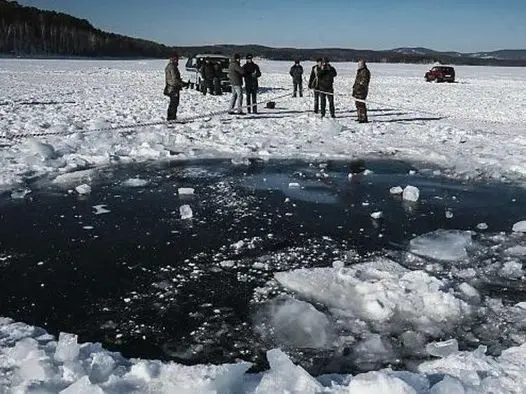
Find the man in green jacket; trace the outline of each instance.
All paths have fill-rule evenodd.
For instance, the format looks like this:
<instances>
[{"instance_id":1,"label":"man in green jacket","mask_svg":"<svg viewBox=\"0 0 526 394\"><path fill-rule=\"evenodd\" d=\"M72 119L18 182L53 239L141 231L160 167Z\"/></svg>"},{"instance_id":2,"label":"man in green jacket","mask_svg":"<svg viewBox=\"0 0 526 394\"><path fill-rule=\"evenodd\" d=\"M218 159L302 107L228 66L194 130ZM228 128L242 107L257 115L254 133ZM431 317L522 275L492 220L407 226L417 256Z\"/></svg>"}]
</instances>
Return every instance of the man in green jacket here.
<instances>
[{"instance_id":1,"label":"man in green jacket","mask_svg":"<svg viewBox=\"0 0 526 394\"><path fill-rule=\"evenodd\" d=\"M183 85L178 67L178 55L173 55L170 59L168 64L165 69L165 79L166 83L164 91L164 94L170 98L170 101L167 113L167 121L175 121L177 118L177 111L180 99L180 90L182 89Z\"/></svg>"},{"instance_id":2,"label":"man in green jacket","mask_svg":"<svg viewBox=\"0 0 526 394\"><path fill-rule=\"evenodd\" d=\"M355 80L353 87L353 91L352 96L357 99L362 100L366 100L368 93L370 78L371 77L370 72L366 65L365 60L361 59L358 63L358 68ZM362 101L355 101L356 106L358 115L358 123L368 123L366 103Z\"/></svg>"}]
</instances>

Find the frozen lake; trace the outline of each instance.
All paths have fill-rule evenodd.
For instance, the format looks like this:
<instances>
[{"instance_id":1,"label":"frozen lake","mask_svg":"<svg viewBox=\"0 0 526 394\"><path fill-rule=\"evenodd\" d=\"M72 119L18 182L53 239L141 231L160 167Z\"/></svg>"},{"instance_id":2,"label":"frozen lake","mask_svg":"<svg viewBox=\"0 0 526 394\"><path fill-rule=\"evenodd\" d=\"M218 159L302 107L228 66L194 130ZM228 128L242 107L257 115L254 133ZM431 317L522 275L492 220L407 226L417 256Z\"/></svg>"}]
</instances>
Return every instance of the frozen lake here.
<instances>
[{"instance_id":1,"label":"frozen lake","mask_svg":"<svg viewBox=\"0 0 526 394\"><path fill-rule=\"evenodd\" d=\"M336 62L336 120L321 119L312 113L312 97L306 92L304 99L280 98L273 110L261 108L261 115L235 119L227 115L209 116L171 128L162 123L168 102L162 94L165 61L99 61L0 59L0 217L0 289L0 386L0 391L51 393L98 393L247 392L251 393L302 392L359 393L384 387L404 393L521 392L526 388L524 262L526 258L525 222L526 68L456 67L458 84L426 84L422 77L431 65L371 64L370 124L357 124L351 92L356 65ZM262 71L260 99L264 102L286 94L291 88L288 62L258 61ZM193 90L183 90L179 114L183 118L225 110L231 97L204 96ZM418 202L404 201L399 193L409 185L419 188ZM407 188L406 197L415 197L415 189ZM68 331L75 335L49 336Z\"/></svg>"}]
</instances>

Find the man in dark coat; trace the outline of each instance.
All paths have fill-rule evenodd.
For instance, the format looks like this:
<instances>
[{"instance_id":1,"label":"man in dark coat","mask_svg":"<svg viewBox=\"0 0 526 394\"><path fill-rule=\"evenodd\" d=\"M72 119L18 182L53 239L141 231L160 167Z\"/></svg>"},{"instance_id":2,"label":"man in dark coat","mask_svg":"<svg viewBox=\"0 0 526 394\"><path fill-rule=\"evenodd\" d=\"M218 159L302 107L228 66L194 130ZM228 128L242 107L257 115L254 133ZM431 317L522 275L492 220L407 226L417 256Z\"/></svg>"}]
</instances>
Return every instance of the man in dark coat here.
<instances>
[{"instance_id":1,"label":"man in dark coat","mask_svg":"<svg viewBox=\"0 0 526 394\"><path fill-rule=\"evenodd\" d=\"M200 73L203 81L201 86L202 94L206 96L207 90L211 93L209 94L214 94L213 81L215 73L214 66L212 62L211 64L210 58L207 57L203 63L200 68Z\"/></svg>"},{"instance_id":2,"label":"man in dark coat","mask_svg":"<svg viewBox=\"0 0 526 394\"><path fill-rule=\"evenodd\" d=\"M214 76L213 80L214 90L216 95L222 95L222 90L221 81L223 74L222 66L220 61L219 61L214 64Z\"/></svg>"},{"instance_id":3,"label":"man in dark coat","mask_svg":"<svg viewBox=\"0 0 526 394\"><path fill-rule=\"evenodd\" d=\"M246 62L243 66L245 83L245 87L247 96L248 113L252 113L257 114L257 105L258 79L261 75L260 69L258 65L253 62L253 56L249 54L246 57Z\"/></svg>"},{"instance_id":4,"label":"man in dark coat","mask_svg":"<svg viewBox=\"0 0 526 394\"><path fill-rule=\"evenodd\" d=\"M238 114L242 115L246 114L242 111L243 95L242 90L244 70L240 64L241 55L235 53L230 62L228 72L229 79L232 87L232 95L230 105L230 114ZM236 105L237 101L237 111L234 112L234 108Z\"/></svg>"},{"instance_id":5,"label":"man in dark coat","mask_svg":"<svg viewBox=\"0 0 526 394\"><path fill-rule=\"evenodd\" d=\"M299 91L299 97L303 97L302 83L303 73L303 68L300 64L300 60L295 60L295 64L291 67L289 74L291 75L293 82L293 86L294 90L293 93L293 97L297 96L298 89Z\"/></svg>"},{"instance_id":6,"label":"man in dark coat","mask_svg":"<svg viewBox=\"0 0 526 394\"><path fill-rule=\"evenodd\" d=\"M319 81L318 77L321 70L322 58L316 58L316 65L312 67L308 85L309 89L313 90L314 96L314 113L318 114L319 110L319 98L320 94L319 89Z\"/></svg>"},{"instance_id":7,"label":"man in dark coat","mask_svg":"<svg viewBox=\"0 0 526 394\"><path fill-rule=\"evenodd\" d=\"M325 117L326 111L326 101L329 100L329 109L331 117L335 118L334 91L333 85L334 83L334 79L337 75L335 68L330 65L328 58L324 57L322 61L321 67L318 76L318 88L320 92L321 106L321 117Z\"/></svg>"},{"instance_id":8,"label":"man in dark coat","mask_svg":"<svg viewBox=\"0 0 526 394\"><path fill-rule=\"evenodd\" d=\"M353 91L352 96L357 99L362 100L366 100L368 93L370 78L371 77L370 72L366 65L365 60L360 60L358 64L358 68L355 80L353 87ZM367 110L365 102L359 101L355 101L356 106L358 115L358 123L368 123Z\"/></svg>"},{"instance_id":9,"label":"man in dark coat","mask_svg":"<svg viewBox=\"0 0 526 394\"><path fill-rule=\"evenodd\" d=\"M182 89L183 85L178 67L178 55L173 55L165 69L165 85L164 94L170 98L169 106L167 112L167 121L175 121L177 118L177 111L180 99L180 90Z\"/></svg>"}]
</instances>

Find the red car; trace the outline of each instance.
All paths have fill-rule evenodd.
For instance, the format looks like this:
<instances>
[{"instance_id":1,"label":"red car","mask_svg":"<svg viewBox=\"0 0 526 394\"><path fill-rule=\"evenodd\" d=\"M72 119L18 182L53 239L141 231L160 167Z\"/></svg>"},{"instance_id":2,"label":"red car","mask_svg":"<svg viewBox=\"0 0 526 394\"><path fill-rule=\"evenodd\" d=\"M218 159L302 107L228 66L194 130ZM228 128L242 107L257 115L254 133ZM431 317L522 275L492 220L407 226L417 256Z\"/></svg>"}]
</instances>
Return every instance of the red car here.
<instances>
[{"instance_id":1,"label":"red car","mask_svg":"<svg viewBox=\"0 0 526 394\"><path fill-rule=\"evenodd\" d=\"M425 80L428 82L436 81L437 82L455 82L455 71L453 67L441 66L435 66L425 74Z\"/></svg>"}]
</instances>

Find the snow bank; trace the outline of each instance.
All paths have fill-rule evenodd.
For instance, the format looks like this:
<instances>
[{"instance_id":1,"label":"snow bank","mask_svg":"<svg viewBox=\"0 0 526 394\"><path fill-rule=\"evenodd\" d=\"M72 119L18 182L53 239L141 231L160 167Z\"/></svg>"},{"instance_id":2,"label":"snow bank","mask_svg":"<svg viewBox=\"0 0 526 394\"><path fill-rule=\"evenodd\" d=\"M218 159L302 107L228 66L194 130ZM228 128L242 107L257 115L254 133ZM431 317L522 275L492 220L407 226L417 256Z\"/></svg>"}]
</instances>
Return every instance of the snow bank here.
<instances>
[{"instance_id":1,"label":"snow bank","mask_svg":"<svg viewBox=\"0 0 526 394\"><path fill-rule=\"evenodd\" d=\"M42 329L0 318L0 393L87 394L155 393L164 394L245 393L262 394L295 393L373 394L384 393L394 394L523 393L526 386L526 345L506 349L499 358L488 357L483 347L473 352L455 352L444 358L423 363L418 368L418 373L394 371L387 369L355 376L345 375L328 375L315 378L299 366L294 365L286 354L277 349L266 352L270 369L260 374L247 374L250 363L241 363L216 366L210 365L186 366L149 360L125 359L117 353L108 352L99 345L88 343L78 345L76 335L61 334L58 343Z\"/></svg>"}]
</instances>

